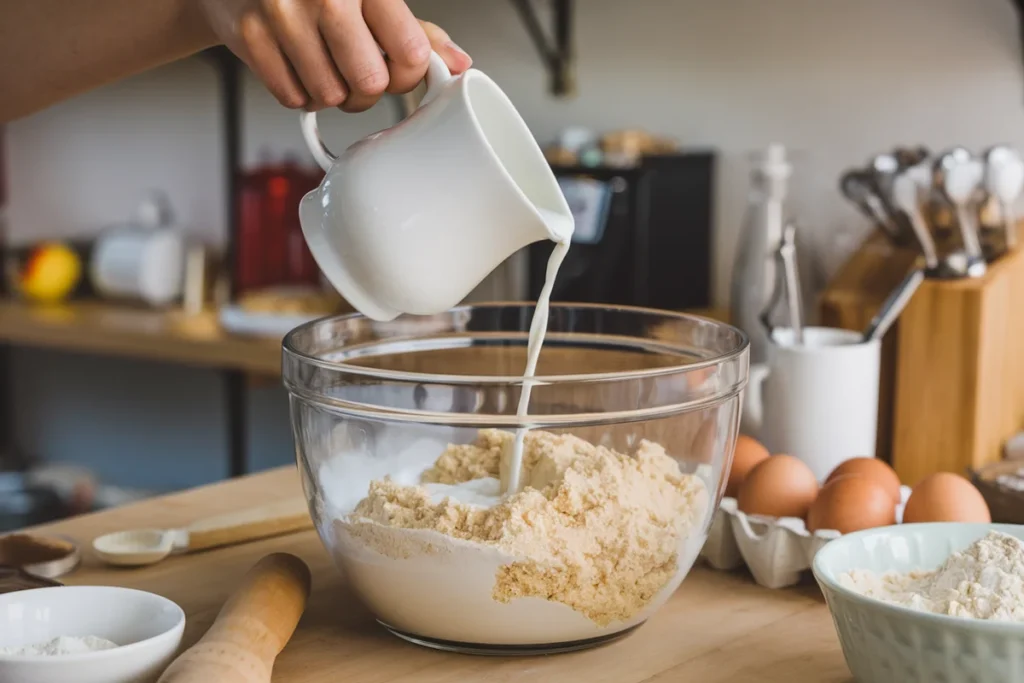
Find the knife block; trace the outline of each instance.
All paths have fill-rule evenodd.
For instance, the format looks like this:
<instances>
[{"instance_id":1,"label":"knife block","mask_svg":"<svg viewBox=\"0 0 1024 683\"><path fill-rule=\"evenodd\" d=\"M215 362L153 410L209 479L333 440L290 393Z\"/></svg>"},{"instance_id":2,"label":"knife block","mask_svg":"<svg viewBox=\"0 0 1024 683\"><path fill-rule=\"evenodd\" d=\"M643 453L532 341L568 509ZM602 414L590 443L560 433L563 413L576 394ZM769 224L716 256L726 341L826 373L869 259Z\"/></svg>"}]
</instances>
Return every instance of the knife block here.
<instances>
[{"instance_id":1,"label":"knife block","mask_svg":"<svg viewBox=\"0 0 1024 683\"><path fill-rule=\"evenodd\" d=\"M863 331L880 308L885 299L917 264L919 255L916 250L894 246L881 232L874 232L847 261L833 278L820 300L819 312L821 324L828 327L858 331ZM879 408L875 456L891 463L895 366L899 327L897 322L884 337L881 350L879 388Z\"/></svg>"},{"instance_id":2,"label":"knife block","mask_svg":"<svg viewBox=\"0 0 1024 683\"><path fill-rule=\"evenodd\" d=\"M945 471L962 474L1002 459L1002 444L1024 425L1024 254L1020 249L998 258L983 278L955 280L925 280L901 316L896 364L892 463L902 481L911 485L932 472Z\"/></svg>"},{"instance_id":3,"label":"knife block","mask_svg":"<svg viewBox=\"0 0 1024 683\"><path fill-rule=\"evenodd\" d=\"M1017 250L993 262L983 278L959 280L925 280L883 342L880 385L877 457L891 463L904 483L912 485L926 475L939 471L965 473L1001 459L1003 442L1024 426L1024 251ZM846 263L821 298L820 311L823 325L848 329L864 329L889 293L912 268L922 265L916 252L890 246L882 235L872 235Z\"/></svg>"}]
</instances>

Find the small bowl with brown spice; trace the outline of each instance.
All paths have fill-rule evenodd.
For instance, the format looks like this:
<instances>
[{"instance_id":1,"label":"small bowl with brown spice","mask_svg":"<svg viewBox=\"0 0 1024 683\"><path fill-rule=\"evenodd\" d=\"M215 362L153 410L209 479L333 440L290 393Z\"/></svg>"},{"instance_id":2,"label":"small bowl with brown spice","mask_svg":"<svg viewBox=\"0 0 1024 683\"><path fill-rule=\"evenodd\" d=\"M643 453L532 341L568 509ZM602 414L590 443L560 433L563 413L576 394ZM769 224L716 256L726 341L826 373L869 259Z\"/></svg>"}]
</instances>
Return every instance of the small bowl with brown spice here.
<instances>
[{"instance_id":1,"label":"small bowl with brown spice","mask_svg":"<svg viewBox=\"0 0 1024 683\"><path fill-rule=\"evenodd\" d=\"M54 579L73 571L80 564L81 557L77 545L72 541L64 537L53 537L22 533L0 536L0 565L14 568L30 575L47 579Z\"/></svg>"}]
</instances>

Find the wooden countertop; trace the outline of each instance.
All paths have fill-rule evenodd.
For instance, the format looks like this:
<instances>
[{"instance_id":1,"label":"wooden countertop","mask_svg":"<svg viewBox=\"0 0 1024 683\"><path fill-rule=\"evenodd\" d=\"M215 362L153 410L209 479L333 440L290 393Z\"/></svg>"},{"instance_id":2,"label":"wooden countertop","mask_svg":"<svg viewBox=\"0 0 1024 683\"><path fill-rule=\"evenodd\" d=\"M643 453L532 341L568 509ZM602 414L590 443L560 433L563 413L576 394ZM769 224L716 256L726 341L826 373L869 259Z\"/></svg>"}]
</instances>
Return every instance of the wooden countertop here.
<instances>
[{"instance_id":1,"label":"wooden countertop","mask_svg":"<svg viewBox=\"0 0 1024 683\"><path fill-rule=\"evenodd\" d=\"M192 317L178 311L157 311L96 301L77 301L54 306L35 306L21 301L0 299L0 341L18 345L150 360L276 376L281 373L281 338L240 336L226 332L220 326L215 312L210 311ZM703 310L694 313L723 320L724 312Z\"/></svg>"},{"instance_id":2,"label":"wooden countertop","mask_svg":"<svg viewBox=\"0 0 1024 683\"><path fill-rule=\"evenodd\" d=\"M588 652L535 658L487 658L440 653L407 644L386 633L356 601L312 531L251 544L169 559L151 568L117 571L100 566L87 550L83 566L63 580L70 584L118 585L156 592L181 604L188 616L184 647L190 645L204 633L241 575L263 555L276 551L291 552L303 558L313 570L313 597L296 633L275 666L274 683L461 683L475 681L589 683L667 683L671 681L700 681L704 683L822 683L851 681L825 603L814 585L774 591L756 586L747 575L722 573L697 566L667 605L644 626L623 641ZM296 470L287 468L144 502L51 525L41 529L73 536L85 549L98 534L143 526L166 527L185 524L196 518L295 495L300 492Z\"/></svg>"}]
</instances>

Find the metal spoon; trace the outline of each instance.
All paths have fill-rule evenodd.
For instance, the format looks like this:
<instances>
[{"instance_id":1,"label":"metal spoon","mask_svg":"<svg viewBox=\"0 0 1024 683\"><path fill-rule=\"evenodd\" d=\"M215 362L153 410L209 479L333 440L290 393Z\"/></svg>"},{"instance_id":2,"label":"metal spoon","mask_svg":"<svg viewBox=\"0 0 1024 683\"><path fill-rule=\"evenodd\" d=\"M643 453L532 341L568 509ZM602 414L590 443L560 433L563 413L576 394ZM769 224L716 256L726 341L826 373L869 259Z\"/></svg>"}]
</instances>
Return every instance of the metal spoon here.
<instances>
[{"instance_id":1,"label":"metal spoon","mask_svg":"<svg viewBox=\"0 0 1024 683\"><path fill-rule=\"evenodd\" d=\"M994 146L985 153L985 189L997 200L1004 225L1006 250L1017 248L1017 229L1014 204L1024 187L1024 160L1017 151L1006 146Z\"/></svg>"},{"instance_id":2,"label":"metal spoon","mask_svg":"<svg viewBox=\"0 0 1024 683\"><path fill-rule=\"evenodd\" d=\"M774 326L772 322L772 314L785 295L789 317L789 326L793 334L792 345L803 345L803 321L802 302L795 241L796 227L792 224L788 224L784 227L781 240L775 254L778 265L775 286L766 308L761 312L760 319L769 339L773 338Z\"/></svg>"},{"instance_id":3,"label":"metal spoon","mask_svg":"<svg viewBox=\"0 0 1024 683\"><path fill-rule=\"evenodd\" d=\"M851 202L864 215L881 229L894 241L899 241L901 237L899 228L893 223L886 207L874 188L872 177L868 171L860 170L849 170L840 177L840 189L845 198Z\"/></svg>"},{"instance_id":4,"label":"metal spoon","mask_svg":"<svg viewBox=\"0 0 1024 683\"><path fill-rule=\"evenodd\" d=\"M893 200L896 207L904 213L909 220L922 251L928 271L936 271L940 265L934 241L920 208L920 197L921 187L912 169L922 167L913 167L898 173L893 182Z\"/></svg>"},{"instance_id":5,"label":"metal spoon","mask_svg":"<svg viewBox=\"0 0 1024 683\"><path fill-rule=\"evenodd\" d=\"M880 186L883 190L887 188L885 185L900 169L900 162L894 154L885 153L877 155L870 160L869 165L870 170L880 179Z\"/></svg>"},{"instance_id":6,"label":"metal spoon","mask_svg":"<svg viewBox=\"0 0 1024 683\"><path fill-rule=\"evenodd\" d=\"M868 342L881 339L903 311L924 279L926 274L920 268L911 271L883 303L878 313L871 321L863 334L864 341Z\"/></svg>"},{"instance_id":7,"label":"metal spoon","mask_svg":"<svg viewBox=\"0 0 1024 683\"><path fill-rule=\"evenodd\" d=\"M784 229L779 252L786 281L786 287L791 328L794 336L793 343L798 346L803 344L803 313L800 281L797 263L796 243L795 239L796 229L793 224L788 224Z\"/></svg>"},{"instance_id":8,"label":"metal spoon","mask_svg":"<svg viewBox=\"0 0 1024 683\"><path fill-rule=\"evenodd\" d=\"M987 269L978 235L978 218L971 210L984 176L984 164L963 147L957 147L939 157L933 168L935 186L939 188L947 200L955 209L963 243L964 275L968 277L982 277Z\"/></svg>"},{"instance_id":9,"label":"metal spoon","mask_svg":"<svg viewBox=\"0 0 1024 683\"><path fill-rule=\"evenodd\" d=\"M923 146L916 146L914 147L898 147L894 148L892 154L896 159L901 170L918 165L927 160L931 154L929 149Z\"/></svg>"},{"instance_id":10,"label":"metal spoon","mask_svg":"<svg viewBox=\"0 0 1024 683\"><path fill-rule=\"evenodd\" d=\"M906 217L898 211L893 202L893 185L896 175L902 170L903 166L895 154L878 154L869 161L870 181L895 232L894 240L898 244L905 245L911 243L914 239L913 229Z\"/></svg>"}]
</instances>

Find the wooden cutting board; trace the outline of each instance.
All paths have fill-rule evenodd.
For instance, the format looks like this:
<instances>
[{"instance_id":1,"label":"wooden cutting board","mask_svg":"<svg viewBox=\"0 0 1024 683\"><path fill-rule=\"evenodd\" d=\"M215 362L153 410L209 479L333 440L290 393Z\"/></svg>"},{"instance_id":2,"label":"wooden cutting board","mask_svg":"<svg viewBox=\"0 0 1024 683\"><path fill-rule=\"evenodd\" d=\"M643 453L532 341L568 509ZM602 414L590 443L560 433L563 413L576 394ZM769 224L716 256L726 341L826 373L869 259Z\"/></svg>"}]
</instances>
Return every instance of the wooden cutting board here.
<instances>
[{"instance_id":1,"label":"wooden cutting board","mask_svg":"<svg viewBox=\"0 0 1024 683\"><path fill-rule=\"evenodd\" d=\"M299 555L312 569L313 585L308 607L292 639L276 661L274 683L470 683L474 682L535 683L542 681L601 683L661 683L692 681L707 683L822 683L850 681L829 614L817 587L812 583L793 589L772 591L755 585L746 573L723 573L696 567L667 605L644 626L623 641L589 652L534 658L484 658L436 652L407 644L386 633L358 603L312 531L171 559L140 570L117 570L104 567L87 554L82 568L65 578L71 584L119 585L156 592L179 603L188 617L184 647L191 646L204 634L245 573L265 554L279 551ZM95 535L140 526L173 528L194 519L299 494L298 475L292 467L165 497L44 527L48 531L70 535L85 548Z\"/></svg>"}]
</instances>

